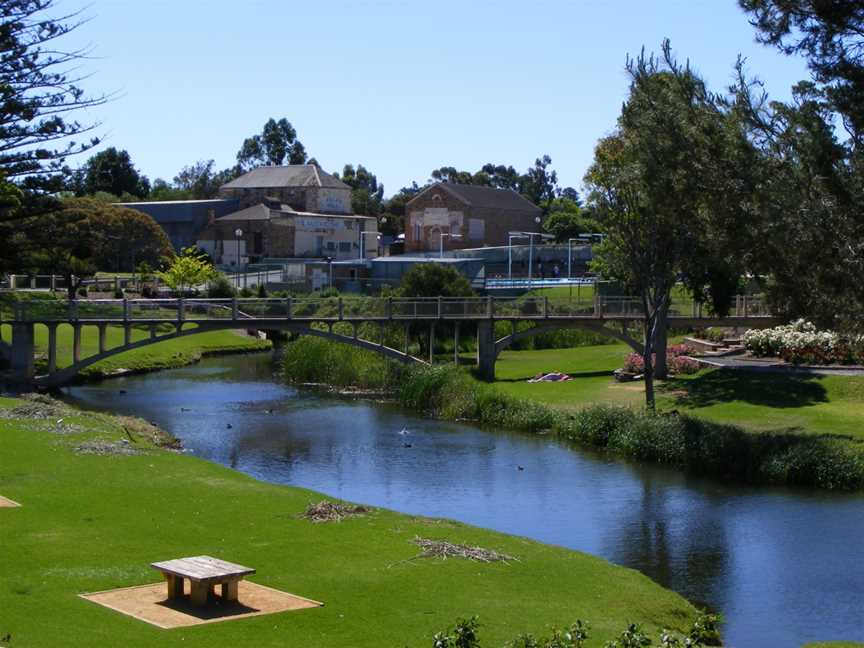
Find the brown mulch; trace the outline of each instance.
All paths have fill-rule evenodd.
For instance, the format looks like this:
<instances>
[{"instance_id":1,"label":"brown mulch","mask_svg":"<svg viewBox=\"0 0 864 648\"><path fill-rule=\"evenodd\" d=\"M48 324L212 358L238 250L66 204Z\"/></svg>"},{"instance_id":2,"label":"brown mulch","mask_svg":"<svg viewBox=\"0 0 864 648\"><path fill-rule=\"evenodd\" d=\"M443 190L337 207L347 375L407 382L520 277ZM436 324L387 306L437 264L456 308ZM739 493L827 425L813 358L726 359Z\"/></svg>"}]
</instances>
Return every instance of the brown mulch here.
<instances>
[{"instance_id":1,"label":"brown mulch","mask_svg":"<svg viewBox=\"0 0 864 648\"><path fill-rule=\"evenodd\" d=\"M254 616L319 607L324 604L309 599L244 580L239 583L238 603L220 604L214 601L203 607L192 606L187 596L173 601L166 600L166 587L164 583L123 588L79 595L85 599L164 629L240 619ZM184 589L186 595L189 591L189 584L187 579Z\"/></svg>"},{"instance_id":2,"label":"brown mulch","mask_svg":"<svg viewBox=\"0 0 864 648\"><path fill-rule=\"evenodd\" d=\"M338 502L333 502L324 500L308 506L304 512L300 517L304 518L316 523L327 522L339 522L347 518L361 516L374 510L369 507Z\"/></svg>"},{"instance_id":3,"label":"brown mulch","mask_svg":"<svg viewBox=\"0 0 864 648\"><path fill-rule=\"evenodd\" d=\"M499 562L507 562L517 560L515 557L492 550L479 547L453 543L447 541L416 537L413 542L424 551L416 557L425 558L435 558L446 559L450 557L457 557L484 563Z\"/></svg>"}]
</instances>

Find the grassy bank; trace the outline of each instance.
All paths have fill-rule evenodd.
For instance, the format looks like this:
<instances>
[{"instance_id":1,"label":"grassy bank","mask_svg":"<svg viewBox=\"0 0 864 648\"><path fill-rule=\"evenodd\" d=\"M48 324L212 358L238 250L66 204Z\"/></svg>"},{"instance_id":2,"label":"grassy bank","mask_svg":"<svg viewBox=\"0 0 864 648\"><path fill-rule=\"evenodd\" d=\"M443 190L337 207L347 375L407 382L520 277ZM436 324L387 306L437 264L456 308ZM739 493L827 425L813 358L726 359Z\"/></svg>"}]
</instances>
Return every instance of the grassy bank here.
<instances>
[{"instance_id":1,"label":"grassy bank","mask_svg":"<svg viewBox=\"0 0 864 648\"><path fill-rule=\"evenodd\" d=\"M503 355L496 383L489 385L475 380L468 371L450 366L410 370L388 363L380 357L358 349L345 354L334 342L301 340L289 346L284 367L285 377L297 381L296 367L302 362L302 381L366 387L366 376L376 376L375 388L390 387L405 406L443 418L475 420L486 425L530 431L550 430L572 441L634 459L672 465L687 470L743 480L848 490L864 490L864 447L859 438L835 434L815 434L779 427L771 431L758 432L679 411L650 415L627 405L641 402L641 385L622 385L611 382L611 369L619 365L621 357L611 345L564 351L515 352ZM525 378L550 369L574 373L577 379L562 383L527 383ZM672 389L664 398L663 406L686 402L686 395ZM716 373L708 372L690 379L696 386ZM758 373L762 381L785 377ZM734 384L737 374L728 379ZM690 408L697 411L698 402Z\"/></svg>"},{"instance_id":2,"label":"grassy bank","mask_svg":"<svg viewBox=\"0 0 864 648\"><path fill-rule=\"evenodd\" d=\"M97 378L111 375L123 371L140 372L179 367L198 361L202 356L215 354L251 352L270 348L269 342L228 330L206 332L181 338L166 340L156 344L118 354L87 367L80 373L83 378ZM72 365L72 348L73 334L71 325L60 325L57 330L58 353L57 357L58 367L63 368ZM37 352L37 368L43 370L47 369L47 351L48 335L46 326L35 325L35 341ZM82 330L81 357L85 358L98 353L98 329L93 326L84 326ZM124 342L124 333L121 327L108 326L107 331L107 349L122 346ZM141 328L132 328L132 341L149 338L149 331ZM4 341L8 342L11 338L11 326L3 325L0 329Z\"/></svg>"},{"instance_id":3,"label":"grassy bank","mask_svg":"<svg viewBox=\"0 0 864 648\"><path fill-rule=\"evenodd\" d=\"M662 588L638 573L590 556L452 522L408 516L382 510L336 523L314 524L298 516L321 496L306 490L262 483L233 470L154 446L154 430L147 425L96 414L43 408L18 400L0 398L0 493L24 505L14 509L0 509L3 537L0 566L0 637L11 635L8 646L295 646L428 646L433 633L451 624L454 619L477 614L482 624L484 645L499 646L520 633L548 634L550 627L586 618L592 626L590 646L600 647L632 621L644 623L655 638L661 625L686 629L696 612L683 598ZM79 598L76 594L159 581L149 562L207 553L258 568L252 581L326 602L322 608L172 630L161 630ZM421 559L412 540L419 536L484 547L515 556L515 561L487 564L461 559ZM81 452L90 446L105 450L100 455Z\"/></svg>"}]
</instances>

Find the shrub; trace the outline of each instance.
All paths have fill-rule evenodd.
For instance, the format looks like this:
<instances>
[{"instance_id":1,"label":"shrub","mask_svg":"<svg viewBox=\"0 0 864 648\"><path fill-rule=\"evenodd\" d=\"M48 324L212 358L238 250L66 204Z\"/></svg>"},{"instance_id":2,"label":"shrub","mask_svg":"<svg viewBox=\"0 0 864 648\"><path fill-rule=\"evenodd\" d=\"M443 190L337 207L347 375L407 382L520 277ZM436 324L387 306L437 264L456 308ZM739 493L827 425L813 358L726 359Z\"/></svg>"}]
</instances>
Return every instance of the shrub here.
<instances>
[{"instance_id":1,"label":"shrub","mask_svg":"<svg viewBox=\"0 0 864 648\"><path fill-rule=\"evenodd\" d=\"M257 290L256 295L259 298L264 299L268 297L268 293L265 285L262 283L257 286Z\"/></svg>"},{"instance_id":2,"label":"shrub","mask_svg":"<svg viewBox=\"0 0 864 648\"><path fill-rule=\"evenodd\" d=\"M844 337L832 331L818 331L812 323L799 319L793 323L763 330L749 329L743 336L744 347L753 355L759 357L781 357L784 361L796 364L850 364L864 361L864 337Z\"/></svg>"},{"instance_id":3,"label":"shrub","mask_svg":"<svg viewBox=\"0 0 864 648\"><path fill-rule=\"evenodd\" d=\"M233 298L236 294L236 290L228 278L223 274L219 274L214 281L209 284L207 291L207 296L214 299L225 298Z\"/></svg>"},{"instance_id":4,"label":"shrub","mask_svg":"<svg viewBox=\"0 0 864 648\"><path fill-rule=\"evenodd\" d=\"M709 327L702 332L701 337L706 340L713 342L720 343L727 337L727 333L726 329L719 327Z\"/></svg>"},{"instance_id":5,"label":"shrub","mask_svg":"<svg viewBox=\"0 0 864 648\"><path fill-rule=\"evenodd\" d=\"M667 357L667 368L670 374L685 374L694 373L699 370L699 364L687 356L693 353L694 349L686 344L672 345L667 348L666 359ZM644 373L644 360L642 354L631 352L625 358L623 369L626 373L639 374ZM656 363L656 353L651 356Z\"/></svg>"},{"instance_id":6,"label":"shrub","mask_svg":"<svg viewBox=\"0 0 864 648\"><path fill-rule=\"evenodd\" d=\"M248 286L244 286L238 293L241 298L250 298L255 295L254 291Z\"/></svg>"}]
</instances>

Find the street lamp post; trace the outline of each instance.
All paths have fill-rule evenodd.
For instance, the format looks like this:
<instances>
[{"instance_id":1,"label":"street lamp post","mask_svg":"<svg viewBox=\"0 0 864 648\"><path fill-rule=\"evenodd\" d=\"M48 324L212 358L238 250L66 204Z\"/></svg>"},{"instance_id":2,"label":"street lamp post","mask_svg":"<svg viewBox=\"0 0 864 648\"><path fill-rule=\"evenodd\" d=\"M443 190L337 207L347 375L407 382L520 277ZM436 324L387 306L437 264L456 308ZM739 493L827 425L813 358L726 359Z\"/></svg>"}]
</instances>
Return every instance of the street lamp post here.
<instances>
[{"instance_id":1,"label":"street lamp post","mask_svg":"<svg viewBox=\"0 0 864 648\"><path fill-rule=\"evenodd\" d=\"M243 231L240 227L234 230L236 245L237 267L237 288L240 289L240 279L239 275L240 269L240 239L243 235Z\"/></svg>"},{"instance_id":2,"label":"street lamp post","mask_svg":"<svg viewBox=\"0 0 864 648\"><path fill-rule=\"evenodd\" d=\"M512 281L512 240L515 238L526 238L526 234L519 232L509 232L508 235L508 281Z\"/></svg>"},{"instance_id":3,"label":"street lamp post","mask_svg":"<svg viewBox=\"0 0 864 648\"><path fill-rule=\"evenodd\" d=\"M451 232L448 233L440 232L439 241L439 258L443 258L443 240L445 236L452 238L450 239L456 238L460 238L463 236L460 234L455 234Z\"/></svg>"},{"instance_id":4,"label":"street lamp post","mask_svg":"<svg viewBox=\"0 0 864 648\"><path fill-rule=\"evenodd\" d=\"M375 231L364 231L360 233L360 260L365 261L365 237L370 235L374 235L376 237L376 241L380 240L381 237L379 232Z\"/></svg>"}]
</instances>

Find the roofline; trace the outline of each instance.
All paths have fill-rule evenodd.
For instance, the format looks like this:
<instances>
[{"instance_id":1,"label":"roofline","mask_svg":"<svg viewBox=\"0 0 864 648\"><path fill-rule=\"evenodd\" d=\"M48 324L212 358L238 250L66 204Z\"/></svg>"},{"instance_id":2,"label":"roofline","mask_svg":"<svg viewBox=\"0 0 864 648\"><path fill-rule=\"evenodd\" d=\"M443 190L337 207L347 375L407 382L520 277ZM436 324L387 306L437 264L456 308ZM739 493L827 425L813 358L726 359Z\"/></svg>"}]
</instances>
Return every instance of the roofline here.
<instances>
[{"instance_id":1,"label":"roofline","mask_svg":"<svg viewBox=\"0 0 864 648\"><path fill-rule=\"evenodd\" d=\"M463 203L473 207L474 203L459 195L447 186L454 184L443 181L439 181L426 187L410 200L404 204L406 208L421 197L428 191L439 186L446 190L452 197ZM542 213L542 209L517 192L512 192L521 198L531 207ZM494 209L502 211L522 211L524 208L514 207L490 207L490 209ZM485 187L487 188L500 191L513 191L508 189L502 189L494 187ZM468 186L485 186L483 185L465 185Z\"/></svg>"}]
</instances>

